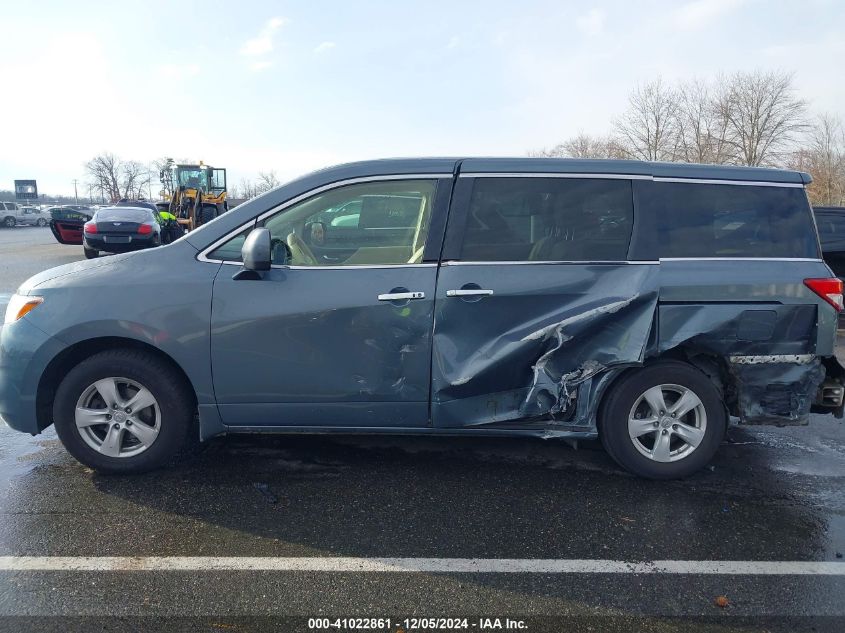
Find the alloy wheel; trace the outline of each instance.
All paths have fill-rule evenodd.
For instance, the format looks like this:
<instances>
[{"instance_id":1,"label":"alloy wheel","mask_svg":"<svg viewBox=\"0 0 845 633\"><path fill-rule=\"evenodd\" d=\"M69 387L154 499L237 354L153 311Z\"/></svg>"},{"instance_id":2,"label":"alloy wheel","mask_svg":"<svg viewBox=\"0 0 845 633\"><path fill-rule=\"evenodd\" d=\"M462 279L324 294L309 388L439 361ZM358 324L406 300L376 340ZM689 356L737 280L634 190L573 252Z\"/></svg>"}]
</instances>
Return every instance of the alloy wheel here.
<instances>
[{"instance_id":1,"label":"alloy wheel","mask_svg":"<svg viewBox=\"0 0 845 633\"><path fill-rule=\"evenodd\" d=\"M697 448L704 438L706 430L707 418L704 405L698 395L689 388L674 384L661 384L650 388L638 397L628 415L628 428L629 436L635 447L641 454L652 460L659 462L673 462L687 457Z\"/></svg>"},{"instance_id":2,"label":"alloy wheel","mask_svg":"<svg viewBox=\"0 0 845 633\"><path fill-rule=\"evenodd\" d=\"M92 448L105 456L117 458L132 457L145 451L157 440L161 425L161 414L159 406L151 391L136 381L121 377L112 377L99 380L86 388L78 399L75 410L75 423L82 439Z\"/></svg>"}]
</instances>

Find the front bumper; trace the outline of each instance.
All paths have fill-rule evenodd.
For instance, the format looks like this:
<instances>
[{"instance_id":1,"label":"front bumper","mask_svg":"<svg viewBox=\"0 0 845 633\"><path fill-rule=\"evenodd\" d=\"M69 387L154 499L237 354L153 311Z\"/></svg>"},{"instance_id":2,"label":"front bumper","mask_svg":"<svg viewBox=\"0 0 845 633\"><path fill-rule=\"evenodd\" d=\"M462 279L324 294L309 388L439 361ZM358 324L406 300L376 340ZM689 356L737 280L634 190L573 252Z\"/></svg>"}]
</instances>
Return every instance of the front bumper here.
<instances>
[{"instance_id":1,"label":"front bumper","mask_svg":"<svg viewBox=\"0 0 845 633\"><path fill-rule=\"evenodd\" d=\"M13 429L35 435L40 432L36 403L39 382L47 366L66 346L60 341L48 335L30 323L26 316L16 322L0 327L0 417Z\"/></svg>"}]
</instances>

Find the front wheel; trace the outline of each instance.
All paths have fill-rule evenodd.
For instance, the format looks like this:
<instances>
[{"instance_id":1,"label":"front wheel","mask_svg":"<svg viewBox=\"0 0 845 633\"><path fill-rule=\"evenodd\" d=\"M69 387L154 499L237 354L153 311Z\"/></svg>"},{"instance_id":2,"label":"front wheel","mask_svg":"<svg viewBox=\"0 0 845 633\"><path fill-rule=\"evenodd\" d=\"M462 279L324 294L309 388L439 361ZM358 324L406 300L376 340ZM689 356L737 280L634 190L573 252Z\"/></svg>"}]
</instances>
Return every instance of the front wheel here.
<instances>
[{"instance_id":1,"label":"front wheel","mask_svg":"<svg viewBox=\"0 0 845 633\"><path fill-rule=\"evenodd\" d=\"M99 353L83 361L69 372L57 390L53 408L54 423L59 437L68 451L80 462L101 473L139 473L159 467L173 459L187 444L193 418L192 396L184 380L173 367L149 353L127 349L119 349Z\"/></svg>"},{"instance_id":2,"label":"front wheel","mask_svg":"<svg viewBox=\"0 0 845 633\"><path fill-rule=\"evenodd\" d=\"M16 226L16 220L13 216L9 216L4 219L4 225L8 228L12 228Z\"/></svg>"},{"instance_id":3,"label":"front wheel","mask_svg":"<svg viewBox=\"0 0 845 633\"><path fill-rule=\"evenodd\" d=\"M639 476L654 479L672 479L685 477L701 469L713 458L724 436L727 420L721 396L709 378L691 365L676 361L665 361L630 372L613 385L600 411L599 431L602 442L609 455L622 467Z\"/></svg>"},{"instance_id":4,"label":"front wheel","mask_svg":"<svg viewBox=\"0 0 845 633\"><path fill-rule=\"evenodd\" d=\"M203 205L200 211L200 226L201 226L213 220L218 215L216 205Z\"/></svg>"}]
</instances>

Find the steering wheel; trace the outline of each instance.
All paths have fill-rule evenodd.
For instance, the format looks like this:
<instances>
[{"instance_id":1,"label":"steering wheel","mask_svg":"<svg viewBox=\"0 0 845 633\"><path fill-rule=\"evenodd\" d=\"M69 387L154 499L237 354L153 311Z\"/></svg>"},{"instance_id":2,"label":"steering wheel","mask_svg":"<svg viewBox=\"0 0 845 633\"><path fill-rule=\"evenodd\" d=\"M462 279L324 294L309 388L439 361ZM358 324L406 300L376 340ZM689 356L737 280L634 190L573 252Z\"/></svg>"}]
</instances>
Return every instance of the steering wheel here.
<instances>
[{"instance_id":1,"label":"steering wheel","mask_svg":"<svg viewBox=\"0 0 845 633\"><path fill-rule=\"evenodd\" d=\"M290 249L285 241L280 238L271 238L271 262L274 264L278 264L282 262L289 263L292 257ZM280 256L283 252L284 256Z\"/></svg>"},{"instance_id":2,"label":"steering wheel","mask_svg":"<svg viewBox=\"0 0 845 633\"><path fill-rule=\"evenodd\" d=\"M321 264L306 243L295 233L291 232L287 237L286 241L291 252L291 257L292 263L313 266L318 266Z\"/></svg>"}]
</instances>

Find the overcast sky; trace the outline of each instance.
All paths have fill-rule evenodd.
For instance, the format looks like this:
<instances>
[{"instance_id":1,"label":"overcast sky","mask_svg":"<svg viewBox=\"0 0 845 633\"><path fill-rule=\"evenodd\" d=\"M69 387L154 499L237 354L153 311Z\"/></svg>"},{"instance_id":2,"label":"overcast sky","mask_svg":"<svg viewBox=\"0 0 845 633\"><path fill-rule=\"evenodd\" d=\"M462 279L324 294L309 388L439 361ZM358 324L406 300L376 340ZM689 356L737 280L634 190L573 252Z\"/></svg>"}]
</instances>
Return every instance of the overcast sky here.
<instances>
[{"instance_id":1,"label":"overcast sky","mask_svg":"<svg viewBox=\"0 0 845 633\"><path fill-rule=\"evenodd\" d=\"M795 84L814 109L845 116L845 5L842 0L709 0L576 2L557 0L294 1L206 0L191 2L147 0L139 2L43 1L1 3L0 78L0 189L11 189L14 178L37 178L41 193L73 193L72 178L84 179L84 161L103 150L141 162L167 155L229 168L230 182L273 169L284 180L328 164L375 157L431 155L524 155L528 149L551 145L578 132L606 133L634 84L660 76L670 81L759 68L795 71Z\"/></svg>"}]
</instances>

